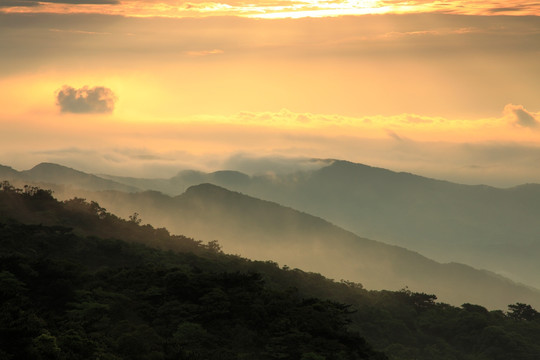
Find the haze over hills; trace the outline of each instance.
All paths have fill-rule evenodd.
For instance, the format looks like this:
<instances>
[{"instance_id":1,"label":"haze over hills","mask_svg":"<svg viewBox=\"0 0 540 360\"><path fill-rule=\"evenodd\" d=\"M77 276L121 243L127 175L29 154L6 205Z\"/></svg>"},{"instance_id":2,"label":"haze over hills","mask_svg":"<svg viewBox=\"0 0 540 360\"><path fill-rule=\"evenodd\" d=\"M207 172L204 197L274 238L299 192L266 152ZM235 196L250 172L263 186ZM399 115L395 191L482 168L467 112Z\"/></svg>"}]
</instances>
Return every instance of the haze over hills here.
<instances>
[{"instance_id":1,"label":"haze over hills","mask_svg":"<svg viewBox=\"0 0 540 360\"><path fill-rule=\"evenodd\" d=\"M437 302L434 295L403 290L394 292L366 290L356 283L332 281L318 274L279 266L273 261L255 261L224 253L212 242L207 244L179 235L170 235L166 229L141 224L133 218L125 221L92 202L76 199L60 202L53 198L50 191L34 188L17 189L8 183L0 183L0 317L3 321L0 339L0 358L5 359L231 359L314 359L431 360L536 359L539 352L540 314L526 303L509 304L508 311L490 311L479 305L466 303L459 307ZM204 194L224 200L241 196L212 186L202 185L190 190L185 196L192 200Z\"/></svg>"},{"instance_id":2,"label":"haze over hills","mask_svg":"<svg viewBox=\"0 0 540 360\"><path fill-rule=\"evenodd\" d=\"M442 262L455 261L494 271L521 282L540 287L540 234L540 184L529 184L503 189L482 185L473 186L432 179L408 173L399 173L384 169L342 161L334 161L320 169L284 174L258 175L249 176L238 172L224 171L208 173L183 171L171 179L147 180L107 177L129 185L176 195L191 185L208 182L263 199L273 201L321 217L357 234L411 249Z\"/></svg>"},{"instance_id":3,"label":"haze over hills","mask_svg":"<svg viewBox=\"0 0 540 360\"><path fill-rule=\"evenodd\" d=\"M465 303L477 303L492 309L503 309L508 303L523 302L540 307L540 292L516 283L497 275L457 263L441 264L406 249L359 237L324 220L271 202L261 200L209 184L201 184L190 188L183 194L173 198L158 192L129 193L113 191L80 193L85 197L96 201L108 210L127 218L136 211L142 220L156 226L163 226L174 232L205 241L218 240L226 252L238 254L252 259L276 261L283 265L320 273L337 280L343 279L363 283L367 289L383 289L398 290L408 286L412 290L437 294L441 301L457 305Z\"/></svg>"},{"instance_id":4,"label":"haze over hills","mask_svg":"<svg viewBox=\"0 0 540 360\"><path fill-rule=\"evenodd\" d=\"M135 187L87 173L53 163L40 163L31 169L22 171L18 171L8 166L0 165L0 179L7 180L15 183L26 182L37 184L56 186L61 185L68 188L73 187L97 191L102 190L115 190L131 192L141 190Z\"/></svg>"},{"instance_id":5,"label":"haze over hills","mask_svg":"<svg viewBox=\"0 0 540 360\"><path fill-rule=\"evenodd\" d=\"M538 304L538 293L494 274L477 270L471 267L454 263L442 265L411 251L362 238L320 219L267 201L263 201L206 184L189 188L183 195L172 197L156 192L130 193L114 191L84 191L63 186L54 188L58 196L66 198L78 196L97 201L107 209L126 217L137 211L144 221L156 226L164 226L173 231L207 241L217 239L222 243L227 251L258 259L271 259L290 266L318 272L337 279L343 278L364 283L367 288L396 290L406 286L416 290L436 293L444 301L459 305L465 302L479 303L492 308L499 308L516 301ZM348 179L349 166L357 167L367 172L363 184L370 183L373 191L355 192L351 198L363 197L369 205L369 196L385 200L376 190L385 184L376 180L386 176L402 178L401 185L419 192L441 189L481 189L495 192L499 190L487 187L469 187L420 177L409 174L397 174L387 170L339 162L318 170L271 178L267 176L250 176L232 171L222 171L209 174L192 171L184 171L174 178L157 180L163 184L173 180L180 187L189 182L198 183L209 179L215 182L266 190L271 194L280 189L293 200L304 195L304 203L316 203L326 199L328 213L339 214L347 203L344 196L332 198L332 192L339 193L336 189L350 188L358 182L354 177ZM61 168L63 184L81 176L89 181L80 185L89 189L110 186L118 187L122 177L104 184L100 178L53 164L43 164L37 167L54 172ZM153 179L131 179L138 182L126 185L131 189L153 185ZM328 184L317 198L309 195L324 187L320 184ZM399 198L397 189L394 194L388 192L385 199ZM418 226L436 227L436 225L417 221ZM382 206L371 212L389 211ZM390 216L387 223L391 225L397 220ZM405 201L410 195L403 193L400 197ZM48 174L48 180L55 177ZM413 216L404 213L405 218Z\"/></svg>"}]
</instances>

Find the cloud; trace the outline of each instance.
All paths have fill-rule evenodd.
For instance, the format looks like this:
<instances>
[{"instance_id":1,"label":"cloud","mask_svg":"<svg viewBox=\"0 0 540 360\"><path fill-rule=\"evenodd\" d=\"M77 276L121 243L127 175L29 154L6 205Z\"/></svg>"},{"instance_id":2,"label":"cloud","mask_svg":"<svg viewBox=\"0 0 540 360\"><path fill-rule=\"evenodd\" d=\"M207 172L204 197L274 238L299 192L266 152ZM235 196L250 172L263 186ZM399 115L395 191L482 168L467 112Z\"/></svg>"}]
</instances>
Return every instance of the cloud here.
<instances>
[{"instance_id":1,"label":"cloud","mask_svg":"<svg viewBox=\"0 0 540 360\"><path fill-rule=\"evenodd\" d=\"M518 6L516 7L504 7L494 8L490 9L490 12L494 13L505 12L514 12L523 10L526 7L522 6Z\"/></svg>"},{"instance_id":2,"label":"cloud","mask_svg":"<svg viewBox=\"0 0 540 360\"><path fill-rule=\"evenodd\" d=\"M32 7L39 6L45 3L58 4L81 5L86 4L98 5L102 4L104 5L119 4L119 0L2 0L0 3L0 7Z\"/></svg>"},{"instance_id":3,"label":"cloud","mask_svg":"<svg viewBox=\"0 0 540 360\"><path fill-rule=\"evenodd\" d=\"M233 153L220 164L221 169L235 170L252 175L267 174L265 175L276 174L281 174L294 173L300 171L304 171L315 170L331 164L333 160L311 158L304 156L291 156L275 155L269 154L257 155L245 152Z\"/></svg>"},{"instance_id":4,"label":"cloud","mask_svg":"<svg viewBox=\"0 0 540 360\"><path fill-rule=\"evenodd\" d=\"M283 18L318 17L373 14L398 13L430 13L472 15L528 15L537 16L539 11L539 2L527 1L521 1L521 5L511 1L491 0L476 3L472 5L463 6L463 1L459 0L440 1L422 0L417 1L387 0L378 1L374 0L338 0L316 1L288 0L274 0L251 3L244 0L229 0L225 2L201 0L194 0L187 2L172 0L149 1L133 0L60 0L0 0L0 8L19 7L26 7L26 12L38 12L44 9L51 12L69 13L78 12L83 13L88 12L89 8L77 6L88 4L94 5L118 5L119 11L125 15L151 17L155 16L174 17L198 17L231 15L235 16L259 18ZM90 9L91 12L109 13L112 9L107 6L101 6L100 9ZM54 6L59 3L65 6Z\"/></svg>"},{"instance_id":5,"label":"cloud","mask_svg":"<svg viewBox=\"0 0 540 360\"><path fill-rule=\"evenodd\" d=\"M114 110L114 106L117 98L111 90L105 87L99 86L91 88L87 86L77 89L66 85L56 93L57 104L60 108L61 112L74 113L110 113Z\"/></svg>"},{"instance_id":6,"label":"cloud","mask_svg":"<svg viewBox=\"0 0 540 360\"><path fill-rule=\"evenodd\" d=\"M36 1L15 0L3 0L0 4L0 8L9 7L33 7L41 5Z\"/></svg>"},{"instance_id":7,"label":"cloud","mask_svg":"<svg viewBox=\"0 0 540 360\"><path fill-rule=\"evenodd\" d=\"M79 4L117 4L121 3L117 0L39 0L39 2L48 3L70 4L76 5Z\"/></svg>"},{"instance_id":8,"label":"cloud","mask_svg":"<svg viewBox=\"0 0 540 360\"><path fill-rule=\"evenodd\" d=\"M51 32L64 33L82 34L85 35L111 35L111 33L109 32L88 31L81 30L65 29L60 29L52 28L47 30Z\"/></svg>"},{"instance_id":9,"label":"cloud","mask_svg":"<svg viewBox=\"0 0 540 360\"><path fill-rule=\"evenodd\" d=\"M194 57L204 56L213 55L222 54L225 52L222 50L218 49L214 49L212 50L192 51L188 51L187 50L186 55Z\"/></svg>"},{"instance_id":10,"label":"cloud","mask_svg":"<svg viewBox=\"0 0 540 360\"><path fill-rule=\"evenodd\" d=\"M435 120L431 118L427 117L423 116L425 117L414 115L408 115L405 120L407 122L411 124L430 124L434 122Z\"/></svg>"},{"instance_id":11,"label":"cloud","mask_svg":"<svg viewBox=\"0 0 540 360\"><path fill-rule=\"evenodd\" d=\"M535 114L528 111L521 105L507 104L504 109L504 113L508 115L512 118L512 122L516 125L527 128L537 128L540 126L540 122L538 114Z\"/></svg>"}]
</instances>

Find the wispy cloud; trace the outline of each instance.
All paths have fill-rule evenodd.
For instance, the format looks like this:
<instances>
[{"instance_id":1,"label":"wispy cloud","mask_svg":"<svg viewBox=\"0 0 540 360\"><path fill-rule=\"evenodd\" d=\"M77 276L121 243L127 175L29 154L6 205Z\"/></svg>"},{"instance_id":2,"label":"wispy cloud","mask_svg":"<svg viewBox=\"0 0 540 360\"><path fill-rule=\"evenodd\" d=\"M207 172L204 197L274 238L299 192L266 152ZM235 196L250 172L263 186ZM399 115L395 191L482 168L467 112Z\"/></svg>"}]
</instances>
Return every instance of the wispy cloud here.
<instances>
[{"instance_id":1,"label":"wispy cloud","mask_svg":"<svg viewBox=\"0 0 540 360\"><path fill-rule=\"evenodd\" d=\"M215 49L211 50L206 50L192 51L188 51L187 50L186 55L194 57L206 56L211 55L215 55L222 54L225 52L222 50L218 49Z\"/></svg>"},{"instance_id":2,"label":"wispy cloud","mask_svg":"<svg viewBox=\"0 0 540 360\"><path fill-rule=\"evenodd\" d=\"M536 144L526 144L510 142L447 143L408 140L397 142L393 139L365 139L357 136L337 137L303 134L288 134L289 142L283 142L283 136L259 134L258 141L267 145L272 142L275 148L251 147L238 151L233 148L218 152L209 151L201 153L178 150L161 151L155 148L117 147L103 147L98 149L91 147L51 148L47 151L3 152L0 156L0 164L11 166L19 170L24 170L44 161L57 163L91 173L108 173L113 175L160 178L170 177L185 169L192 169L204 171L237 170L251 174L292 172L317 168L328 164L328 160L311 160L315 158L326 159L332 158L352 161L399 171L405 171L431 177L472 184L484 184L505 187L531 182L540 183L540 169L537 165L540 158L540 147ZM193 132L186 135L193 138ZM270 138L266 143L263 137ZM254 132L249 136L258 136Z\"/></svg>"},{"instance_id":3,"label":"wispy cloud","mask_svg":"<svg viewBox=\"0 0 540 360\"><path fill-rule=\"evenodd\" d=\"M89 31L70 29L58 29L52 28L48 30L52 32L63 33L81 34L86 35L110 35L112 34L107 32Z\"/></svg>"},{"instance_id":4,"label":"wispy cloud","mask_svg":"<svg viewBox=\"0 0 540 360\"><path fill-rule=\"evenodd\" d=\"M538 115L520 106L508 104L499 117L493 118L463 120L407 114L392 116L351 117L327 114L299 113L288 110L273 112L244 112L229 116L191 116L174 123L153 120L143 123L112 121L98 117L93 121L76 121L78 114L42 119L31 126L21 121L4 122L0 138L0 163L19 169L27 168L43 161L55 162L90 172L108 173L125 176L164 177L172 176L182 169L196 169L208 171L223 169L236 169L250 172L281 171L316 167L322 165L301 160L302 167L298 167L298 158L336 158L465 183L484 183L500 186L509 186L527 182L540 182L540 169L537 165L540 158L540 133L515 123Z\"/></svg>"}]
</instances>

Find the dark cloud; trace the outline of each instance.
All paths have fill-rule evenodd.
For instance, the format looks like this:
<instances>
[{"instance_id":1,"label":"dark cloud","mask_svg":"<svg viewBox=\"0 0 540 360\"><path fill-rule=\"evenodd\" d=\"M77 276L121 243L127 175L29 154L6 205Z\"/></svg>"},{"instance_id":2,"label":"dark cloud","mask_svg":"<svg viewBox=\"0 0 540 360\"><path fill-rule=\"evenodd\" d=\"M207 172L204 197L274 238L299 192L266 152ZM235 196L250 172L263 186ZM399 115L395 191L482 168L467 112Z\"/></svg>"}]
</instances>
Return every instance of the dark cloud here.
<instances>
[{"instance_id":1,"label":"dark cloud","mask_svg":"<svg viewBox=\"0 0 540 360\"><path fill-rule=\"evenodd\" d=\"M529 112L520 105L514 105L510 104L505 107L505 111L512 115L514 124L522 127L531 128L538 128L540 125L540 121L536 117L536 116Z\"/></svg>"},{"instance_id":2,"label":"dark cloud","mask_svg":"<svg viewBox=\"0 0 540 360\"><path fill-rule=\"evenodd\" d=\"M119 0L40 0L39 2L51 3L72 4L119 4Z\"/></svg>"},{"instance_id":3,"label":"dark cloud","mask_svg":"<svg viewBox=\"0 0 540 360\"><path fill-rule=\"evenodd\" d=\"M110 113L114 110L114 106L117 99L114 93L110 89L101 86L90 88L87 86L77 89L69 86L65 86L56 93L57 104L62 112L77 113Z\"/></svg>"},{"instance_id":4,"label":"dark cloud","mask_svg":"<svg viewBox=\"0 0 540 360\"><path fill-rule=\"evenodd\" d=\"M48 3L71 4L119 4L119 0L0 0L0 8L5 7L33 7L41 5L40 3Z\"/></svg>"},{"instance_id":5,"label":"dark cloud","mask_svg":"<svg viewBox=\"0 0 540 360\"><path fill-rule=\"evenodd\" d=\"M36 1L15 0L0 0L0 8L9 7L32 7L39 6L39 3Z\"/></svg>"},{"instance_id":6,"label":"dark cloud","mask_svg":"<svg viewBox=\"0 0 540 360\"><path fill-rule=\"evenodd\" d=\"M489 11L494 13L501 12L511 12L520 11L524 9L524 7L502 7L498 8L494 8L489 10Z\"/></svg>"}]
</instances>

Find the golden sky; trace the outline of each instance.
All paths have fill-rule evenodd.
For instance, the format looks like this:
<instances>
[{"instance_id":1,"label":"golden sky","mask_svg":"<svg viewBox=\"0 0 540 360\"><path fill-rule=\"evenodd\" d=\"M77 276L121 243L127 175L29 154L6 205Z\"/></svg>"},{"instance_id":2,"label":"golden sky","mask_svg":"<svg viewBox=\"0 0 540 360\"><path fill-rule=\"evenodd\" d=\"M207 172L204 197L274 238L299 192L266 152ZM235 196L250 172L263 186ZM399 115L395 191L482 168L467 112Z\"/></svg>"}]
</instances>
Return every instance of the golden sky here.
<instances>
[{"instance_id":1,"label":"golden sky","mask_svg":"<svg viewBox=\"0 0 540 360\"><path fill-rule=\"evenodd\" d=\"M464 1L460 0L448 1L428 1L374 0L285 0L251 1L234 0L218 1L138 0L50 0L46 1L28 0L3 0L4 11L10 13L88 13L143 17L154 17L158 16L175 18L188 17L223 16L236 16L256 18L275 18L325 17L334 16L396 13L400 14L417 13L438 13L472 15L539 15L540 4L535 1Z\"/></svg>"},{"instance_id":2,"label":"golden sky","mask_svg":"<svg viewBox=\"0 0 540 360\"><path fill-rule=\"evenodd\" d=\"M234 0L225 2L116 0L0 0L0 163L24 170L41 161L51 161L88 171L143 176L169 176L186 166L213 170L225 165L230 157L332 157L470 183L483 182L503 186L540 181L540 16L540 3L524 1L434 1L262 1L254 3Z\"/></svg>"}]
</instances>

